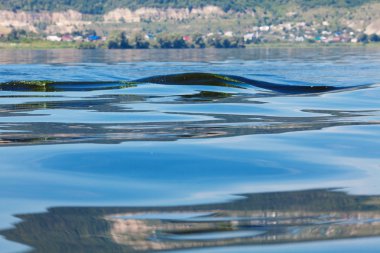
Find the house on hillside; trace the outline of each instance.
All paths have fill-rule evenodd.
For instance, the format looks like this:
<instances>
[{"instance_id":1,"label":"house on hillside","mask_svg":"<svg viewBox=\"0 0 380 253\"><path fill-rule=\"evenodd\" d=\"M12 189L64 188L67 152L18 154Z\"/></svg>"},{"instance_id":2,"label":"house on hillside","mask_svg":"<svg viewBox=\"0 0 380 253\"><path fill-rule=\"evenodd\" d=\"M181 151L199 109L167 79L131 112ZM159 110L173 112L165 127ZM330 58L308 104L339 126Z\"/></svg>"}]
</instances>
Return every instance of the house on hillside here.
<instances>
[{"instance_id":1,"label":"house on hillside","mask_svg":"<svg viewBox=\"0 0 380 253\"><path fill-rule=\"evenodd\" d=\"M155 36L153 34L149 33L145 34L144 38L147 40L155 39Z\"/></svg>"},{"instance_id":2,"label":"house on hillside","mask_svg":"<svg viewBox=\"0 0 380 253\"><path fill-rule=\"evenodd\" d=\"M62 39L62 41L68 42L72 42L73 40L73 36L69 34L64 34L66 35L63 35L61 39Z\"/></svg>"},{"instance_id":3,"label":"house on hillside","mask_svg":"<svg viewBox=\"0 0 380 253\"><path fill-rule=\"evenodd\" d=\"M243 36L244 40L244 42L252 41L254 39L255 35L254 33L248 33Z\"/></svg>"},{"instance_id":4,"label":"house on hillside","mask_svg":"<svg viewBox=\"0 0 380 253\"><path fill-rule=\"evenodd\" d=\"M96 41L101 40L101 37L96 35L92 35L88 36L87 40L88 38L88 41Z\"/></svg>"},{"instance_id":5,"label":"house on hillside","mask_svg":"<svg viewBox=\"0 0 380 253\"><path fill-rule=\"evenodd\" d=\"M73 39L74 41L81 42L83 41L83 37L78 35L79 36L74 36Z\"/></svg>"},{"instance_id":6,"label":"house on hillside","mask_svg":"<svg viewBox=\"0 0 380 253\"><path fill-rule=\"evenodd\" d=\"M224 36L229 37L233 37L233 32L231 31L226 31L224 34Z\"/></svg>"},{"instance_id":7,"label":"house on hillside","mask_svg":"<svg viewBox=\"0 0 380 253\"><path fill-rule=\"evenodd\" d=\"M50 35L46 37L46 40L51 41L58 42L62 41L62 38L58 36L54 35Z\"/></svg>"}]
</instances>

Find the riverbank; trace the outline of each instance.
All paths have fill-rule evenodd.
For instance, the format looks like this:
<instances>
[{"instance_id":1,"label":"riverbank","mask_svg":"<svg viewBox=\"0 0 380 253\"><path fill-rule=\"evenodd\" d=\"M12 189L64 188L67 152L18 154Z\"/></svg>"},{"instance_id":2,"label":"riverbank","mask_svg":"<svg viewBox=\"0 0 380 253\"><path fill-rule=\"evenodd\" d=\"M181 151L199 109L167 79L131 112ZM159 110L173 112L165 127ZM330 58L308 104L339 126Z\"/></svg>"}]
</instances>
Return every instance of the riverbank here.
<instances>
[{"instance_id":1,"label":"riverbank","mask_svg":"<svg viewBox=\"0 0 380 253\"><path fill-rule=\"evenodd\" d=\"M23 42L0 42L0 49L71 49L76 48L77 44L76 43L68 42L54 42L42 40L37 40L39 41Z\"/></svg>"}]
</instances>

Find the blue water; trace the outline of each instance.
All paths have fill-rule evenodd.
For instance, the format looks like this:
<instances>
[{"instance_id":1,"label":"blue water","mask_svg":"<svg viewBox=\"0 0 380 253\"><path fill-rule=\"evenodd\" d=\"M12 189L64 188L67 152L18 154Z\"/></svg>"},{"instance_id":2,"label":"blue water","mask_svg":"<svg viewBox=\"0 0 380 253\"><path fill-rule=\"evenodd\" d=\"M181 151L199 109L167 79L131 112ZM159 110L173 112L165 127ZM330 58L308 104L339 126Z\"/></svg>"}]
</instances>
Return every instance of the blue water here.
<instances>
[{"instance_id":1,"label":"blue water","mask_svg":"<svg viewBox=\"0 0 380 253\"><path fill-rule=\"evenodd\" d=\"M100 252L141 252L159 250L173 250L187 252L327 252L347 251L377 252L380 247L380 162L380 50L368 48L327 48L323 49L286 49L99 51L54 50L48 51L0 51L0 83L27 80L48 80L60 82L70 82L131 81L158 75L202 72L243 77L251 80L299 87L321 85L347 89L313 93L304 92L295 94L252 86L247 88L191 83L166 84L144 82L118 89L103 89L42 91L0 90L0 236L1 252L83 252L94 252L90 246L105 250ZM252 194L255 198L288 191L289 197L272 201L277 207L256 203L248 207L242 194ZM311 205L307 190L320 189L328 197L317 199L319 205ZM199 217L186 219L172 215L183 211L199 213ZM99 225L86 231L88 219L99 219ZM346 202L332 207L329 197L334 197L333 204L346 197ZM212 213L224 219L199 219ZM276 212L276 220L267 220L270 212ZM265 220L265 224L256 224L252 217ZM198 228L188 231L179 225ZM237 203L234 208L222 203ZM140 213L143 219L129 215ZM335 198L336 191L344 194ZM282 224L284 217L290 221ZM93 238L85 243L83 238ZM104 218L105 213L113 218Z\"/></svg>"}]
</instances>

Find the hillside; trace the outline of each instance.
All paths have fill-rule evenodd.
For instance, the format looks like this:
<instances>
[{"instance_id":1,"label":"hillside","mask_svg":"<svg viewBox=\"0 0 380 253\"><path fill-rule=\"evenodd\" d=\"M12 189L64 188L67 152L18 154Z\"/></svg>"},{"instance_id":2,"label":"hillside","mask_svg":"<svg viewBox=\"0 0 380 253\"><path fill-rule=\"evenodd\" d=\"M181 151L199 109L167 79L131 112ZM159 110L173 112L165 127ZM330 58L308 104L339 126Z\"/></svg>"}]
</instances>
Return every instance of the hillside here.
<instances>
[{"instance_id":1,"label":"hillside","mask_svg":"<svg viewBox=\"0 0 380 253\"><path fill-rule=\"evenodd\" d=\"M118 0L57 0L53 1L49 0L0 0L0 9L16 11L18 10L29 11L47 11L54 12L58 11L75 10L84 14L103 14L117 8L127 8L133 10L144 8L201 8L208 5L220 7L225 12L231 11L245 12L246 10L253 11L257 8L261 8L271 12L281 12L281 9L294 5L300 6L300 8L305 9L324 7L337 8L348 8L357 7L369 2L379 2L375 0L302 0L239 0L231 2L230 0L209 0L205 1L201 0Z\"/></svg>"},{"instance_id":2,"label":"hillside","mask_svg":"<svg viewBox=\"0 0 380 253\"><path fill-rule=\"evenodd\" d=\"M126 44L126 48L137 47L178 47L173 44L183 47L202 47L207 46L220 47L243 46L250 43L283 42L289 43L298 42L323 43L380 41L380 0L289 0L238 0L232 3L226 0L217 1L183 0L172 1L162 0L61 0L54 1L46 0L0 0L0 40L5 42L33 38L46 39L54 41L87 41L89 35L99 35L104 42L109 38L115 40L111 47L120 47L120 41L132 38L133 42ZM172 41L168 46L166 40ZM121 37L120 33L126 33Z\"/></svg>"}]
</instances>

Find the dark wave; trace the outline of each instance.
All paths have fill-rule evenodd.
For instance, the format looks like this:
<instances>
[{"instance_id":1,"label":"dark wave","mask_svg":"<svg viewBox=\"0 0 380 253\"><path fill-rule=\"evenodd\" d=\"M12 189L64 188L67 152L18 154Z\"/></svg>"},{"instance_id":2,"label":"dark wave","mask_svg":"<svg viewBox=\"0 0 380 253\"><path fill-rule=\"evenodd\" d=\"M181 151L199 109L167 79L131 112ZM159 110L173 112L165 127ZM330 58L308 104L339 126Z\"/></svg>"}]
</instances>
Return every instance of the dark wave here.
<instances>
[{"instance_id":1,"label":"dark wave","mask_svg":"<svg viewBox=\"0 0 380 253\"><path fill-rule=\"evenodd\" d=\"M263 89L277 92L294 94L303 93L315 93L326 92L350 88L353 87L341 87L321 85L305 85L301 86L297 85L290 85L280 84L245 78L240 76L230 75L221 75L209 73L182 73L184 74L162 75L154 76L146 78L136 80L136 82L145 82L161 84L172 85L199 85L218 86L242 88L251 88L255 87Z\"/></svg>"},{"instance_id":2,"label":"dark wave","mask_svg":"<svg viewBox=\"0 0 380 253\"><path fill-rule=\"evenodd\" d=\"M223 75L208 73L180 73L182 74L162 75L154 76L128 81L104 81L72 82L41 81L15 81L0 83L0 90L13 91L40 91L44 92L63 91L88 91L95 90L118 89L125 88L144 83L151 83L167 85L196 85L211 86L230 87L247 89L252 88L258 88L271 91L288 94L302 94L327 92L352 88L356 88L355 86L345 87L341 87L322 85L316 85L312 84L308 85L292 85L280 84L245 78L240 76L230 75Z\"/></svg>"}]
</instances>

